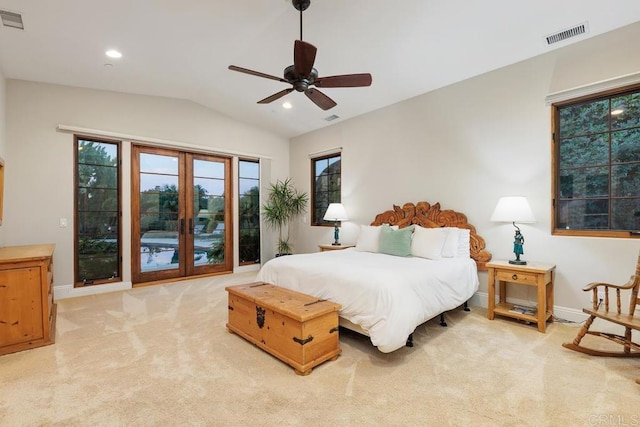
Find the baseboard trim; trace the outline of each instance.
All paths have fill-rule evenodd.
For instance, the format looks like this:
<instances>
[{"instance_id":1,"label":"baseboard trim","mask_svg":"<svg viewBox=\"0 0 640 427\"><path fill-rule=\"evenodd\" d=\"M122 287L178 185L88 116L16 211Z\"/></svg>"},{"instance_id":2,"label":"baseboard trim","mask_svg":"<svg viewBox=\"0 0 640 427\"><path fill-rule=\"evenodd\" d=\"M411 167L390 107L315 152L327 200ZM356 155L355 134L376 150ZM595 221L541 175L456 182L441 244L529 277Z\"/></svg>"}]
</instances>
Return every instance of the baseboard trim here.
<instances>
[{"instance_id":1,"label":"baseboard trim","mask_svg":"<svg viewBox=\"0 0 640 427\"><path fill-rule=\"evenodd\" d=\"M566 307L554 305L553 312L555 317L573 322L584 322L588 317L582 310ZM469 304L473 306L477 306L485 308L488 308L488 292L476 292L473 297L469 300ZM507 300L511 303L529 306L534 306L538 304L529 301L509 298Z\"/></svg>"},{"instance_id":2,"label":"baseboard trim","mask_svg":"<svg viewBox=\"0 0 640 427\"><path fill-rule=\"evenodd\" d=\"M251 265L237 266L235 267L233 271L234 274L238 273L253 272L253 271L258 272L261 266L261 264L249 264Z\"/></svg>"},{"instance_id":3,"label":"baseboard trim","mask_svg":"<svg viewBox=\"0 0 640 427\"><path fill-rule=\"evenodd\" d=\"M107 293L133 289L132 281L124 281L122 282L109 283L97 285L75 288L72 284L66 285L53 286L54 299L58 300L76 297ZM192 280L210 277L211 279L224 278L232 278L237 275L241 276L245 274L256 272L259 270L260 264L254 265L242 266L235 269L233 273L228 273L212 275L206 275L191 277L179 278L172 280L166 280L154 284L170 283L187 280ZM140 284L136 284L136 287L140 287Z\"/></svg>"},{"instance_id":4,"label":"baseboard trim","mask_svg":"<svg viewBox=\"0 0 640 427\"><path fill-rule=\"evenodd\" d=\"M53 289L54 295L54 299L58 300L76 297L107 293L112 292L132 289L132 282L118 282L114 283L104 284L96 286L88 286L76 288L71 284L69 285L54 286Z\"/></svg>"}]
</instances>

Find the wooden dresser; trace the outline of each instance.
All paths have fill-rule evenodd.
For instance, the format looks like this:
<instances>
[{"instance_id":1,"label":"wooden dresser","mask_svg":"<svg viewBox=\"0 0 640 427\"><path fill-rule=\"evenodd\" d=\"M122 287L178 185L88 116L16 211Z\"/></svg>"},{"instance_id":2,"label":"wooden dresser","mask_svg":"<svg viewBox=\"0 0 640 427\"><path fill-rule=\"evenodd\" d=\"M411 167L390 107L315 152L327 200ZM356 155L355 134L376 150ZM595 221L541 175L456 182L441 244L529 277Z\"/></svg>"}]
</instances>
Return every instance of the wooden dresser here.
<instances>
[{"instance_id":1,"label":"wooden dresser","mask_svg":"<svg viewBox=\"0 0 640 427\"><path fill-rule=\"evenodd\" d=\"M53 260L54 244L5 247L0 247L0 355L46 345L53 344L55 339L56 305L53 301Z\"/></svg>"}]
</instances>

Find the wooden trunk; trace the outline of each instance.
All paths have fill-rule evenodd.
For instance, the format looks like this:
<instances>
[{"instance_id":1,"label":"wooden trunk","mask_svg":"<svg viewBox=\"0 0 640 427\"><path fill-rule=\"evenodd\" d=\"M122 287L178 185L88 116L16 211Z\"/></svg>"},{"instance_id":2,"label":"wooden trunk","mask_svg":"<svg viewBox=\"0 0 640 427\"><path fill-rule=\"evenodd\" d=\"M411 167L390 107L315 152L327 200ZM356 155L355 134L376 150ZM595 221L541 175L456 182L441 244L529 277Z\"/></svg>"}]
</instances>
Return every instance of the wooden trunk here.
<instances>
[{"instance_id":1,"label":"wooden trunk","mask_svg":"<svg viewBox=\"0 0 640 427\"><path fill-rule=\"evenodd\" d=\"M260 282L226 287L228 294L228 319L227 328L293 367L298 375L308 375L312 368L327 360L334 360L342 353L339 344L338 315L341 305L311 296L276 286Z\"/></svg>"}]
</instances>

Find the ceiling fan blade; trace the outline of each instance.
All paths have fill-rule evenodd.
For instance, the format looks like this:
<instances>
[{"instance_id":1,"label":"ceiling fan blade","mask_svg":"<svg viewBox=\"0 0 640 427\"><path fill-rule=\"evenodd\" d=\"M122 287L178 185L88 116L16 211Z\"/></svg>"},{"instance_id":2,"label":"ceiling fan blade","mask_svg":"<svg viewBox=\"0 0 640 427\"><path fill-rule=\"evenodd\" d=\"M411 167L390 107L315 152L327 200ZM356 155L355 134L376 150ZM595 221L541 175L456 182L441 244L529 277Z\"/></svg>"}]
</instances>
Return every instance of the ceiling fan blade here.
<instances>
[{"instance_id":1,"label":"ceiling fan blade","mask_svg":"<svg viewBox=\"0 0 640 427\"><path fill-rule=\"evenodd\" d=\"M272 95L257 102L259 104L267 104L272 102L286 95L294 90L294 88L290 88L283 90Z\"/></svg>"},{"instance_id":2,"label":"ceiling fan blade","mask_svg":"<svg viewBox=\"0 0 640 427\"><path fill-rule=\"evenodd\" d=\"M301 40L296 40L294 46L294 64L296 72L301 76L308 76L312 71L315 60L317 49L315 46Z\"/></svg>"},{"instance_id":3,"label":"ceiling fan blade","mask_svg":"<svg viewBox=\"0 0 640 427\"><path fill-rule=\"evenodd\" d=\"M240 72L251 75L265 78L275 80L286 83L290 83L288 81L282 78L270 75L256 71L236 66L232 65L228 66L229 70L231 70Z\"/></svg>"},{"instance_id":4,"label":"ceiling fan blade","mask_svg":"<svg viewBox=\"0 0 640 427\"><path fill-rule=\"evenodd\" d=\"M320 87L334 88L337 87L359 87L370 86L372 82L372 76L368 73L364 73L360 74L353 74L324 77L320 77L315 82L315 86Z\"/></svg>"},{"instance_id":5,"label":"ceiling fan blade","mask_svg":"<svg viewBox=\"0 0 640 427\"><path fill-rule=\"evenodd\" d=\"M314 88L309 88L304 92L307 97L312 101L319 107L324 110L330 109L336 106L336 102L323 93L318 90Z\"/></svg>"}]
</instances>

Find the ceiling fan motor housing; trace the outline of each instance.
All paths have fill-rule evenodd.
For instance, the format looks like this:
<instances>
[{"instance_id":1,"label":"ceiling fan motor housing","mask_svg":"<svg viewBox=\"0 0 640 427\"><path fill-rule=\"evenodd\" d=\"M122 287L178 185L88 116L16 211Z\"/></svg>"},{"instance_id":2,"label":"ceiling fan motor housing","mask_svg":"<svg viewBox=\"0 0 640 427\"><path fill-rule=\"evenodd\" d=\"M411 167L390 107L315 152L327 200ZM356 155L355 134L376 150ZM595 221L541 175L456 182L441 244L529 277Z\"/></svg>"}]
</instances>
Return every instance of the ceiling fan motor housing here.
<instances>
[{"instance_id":1,"label":"ceiling fan motor housing","mask_svg":"<svg viewBox=\"0 0 640 427\"><path fill-rule=\"evenodd\" d=\"M295 69L295 65L291 65L284 69L284 77L288 82L292 84L296 91L303 92L307 90L309 86L313 85L318 77L318 71L313 67L308 76L301 76L297 73Z\"/></svg>"}]
</instances>

